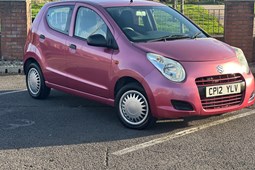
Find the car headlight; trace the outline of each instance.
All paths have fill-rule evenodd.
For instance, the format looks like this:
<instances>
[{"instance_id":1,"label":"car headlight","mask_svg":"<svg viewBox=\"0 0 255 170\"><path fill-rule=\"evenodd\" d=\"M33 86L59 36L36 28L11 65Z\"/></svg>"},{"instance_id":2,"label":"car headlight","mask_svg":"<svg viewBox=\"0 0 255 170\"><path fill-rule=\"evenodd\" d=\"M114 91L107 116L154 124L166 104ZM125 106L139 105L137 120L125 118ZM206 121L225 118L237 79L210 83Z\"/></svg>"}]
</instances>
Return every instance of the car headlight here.
<instances>
[{"instance_id":1,"label":"car headlight","mask_svg":"<svg viewBox=\"0 0 255 170\"><path fill-rule=\"evenodd\" d=\"M242 70L242 72L245 72L246 74L250 73L250 69L245 56L243 52L240 48L232 47L235 49L236 55L238 59L240 64L241 64Z\"/></svg>"},{"instance_id":2,"label":"car headlight","mask_svg":"<svg viewBox=\"0 0 255 170\"><path fill-rule=\"evenodd\" d=\"M147 57L150 62L168 79L175 82L182 82L185 78L186 76L185 71L182 65L178 62L174 60L166 58L160 55L152 53L147 53Z\"/></svg>"}]
</instances>

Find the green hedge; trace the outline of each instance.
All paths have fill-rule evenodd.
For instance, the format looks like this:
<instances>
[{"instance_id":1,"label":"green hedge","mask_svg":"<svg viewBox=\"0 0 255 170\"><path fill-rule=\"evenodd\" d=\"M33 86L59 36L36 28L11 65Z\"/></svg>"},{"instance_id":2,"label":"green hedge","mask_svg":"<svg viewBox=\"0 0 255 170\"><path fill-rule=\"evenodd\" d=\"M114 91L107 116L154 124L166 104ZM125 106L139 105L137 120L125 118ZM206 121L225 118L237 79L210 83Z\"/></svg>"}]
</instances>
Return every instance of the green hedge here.
<instances>
[{"instance_id":1,"label":"green hedge","mask_svg":"<svg viewBox=\"0 0 255 170\"><path fill-rule=\"evenodd\" d=\"M38 3L40 4L36 3L32 3L31 7L32 5L32 19L34 19L44 4L45 3Z\"/></svg>"}]
</instances>

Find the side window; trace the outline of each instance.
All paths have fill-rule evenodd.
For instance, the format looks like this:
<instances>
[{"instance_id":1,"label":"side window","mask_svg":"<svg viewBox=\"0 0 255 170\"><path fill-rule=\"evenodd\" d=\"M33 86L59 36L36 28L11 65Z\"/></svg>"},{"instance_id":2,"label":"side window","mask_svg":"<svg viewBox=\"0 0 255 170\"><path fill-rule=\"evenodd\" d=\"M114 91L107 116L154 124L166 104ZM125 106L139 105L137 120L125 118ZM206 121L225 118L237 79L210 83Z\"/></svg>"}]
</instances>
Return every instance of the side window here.
<instances>
[{"instance_id":1,"label":"side window","mask_svg":"<svg viewBox=\"0 0 255 170\"><path fill-rule=\"evenodd\" d=\"M96 34L100 34L104 36L107 40L106 36L107 32L107 26L103 20L97 13L90 9L82 7L80 7L77 14L76 19L75 26L75 30L74 35L81 38L86 39L91 35Z\"/></svg>"},{"instance_id":2,"label":"side window","mask_svg":"<svg viewBox=\"0 0 255 170\"><path fill-rule=\"evenodd\" d=\"M153 15L157 29L157 30L162 31L171 32L169 33L177 34L181 33L182 34L188 32L189 30L186 26L173 16L170 14L161 10L154 9L153 11Z\"/></svg>"},{"instance_id":3,"label":"side window","mask_svg":"<svg viewBox=\"0 0 255 170\"><path fill-rule=\"evenodd\" d=\"M57 7L52 7L48 9L47 14L47 22L49 26L50 27L55 30L63 33L68 34L69 33L69 29L72 12L73 7L71 6L59 6Z\"/></svg>"}]
</instances>

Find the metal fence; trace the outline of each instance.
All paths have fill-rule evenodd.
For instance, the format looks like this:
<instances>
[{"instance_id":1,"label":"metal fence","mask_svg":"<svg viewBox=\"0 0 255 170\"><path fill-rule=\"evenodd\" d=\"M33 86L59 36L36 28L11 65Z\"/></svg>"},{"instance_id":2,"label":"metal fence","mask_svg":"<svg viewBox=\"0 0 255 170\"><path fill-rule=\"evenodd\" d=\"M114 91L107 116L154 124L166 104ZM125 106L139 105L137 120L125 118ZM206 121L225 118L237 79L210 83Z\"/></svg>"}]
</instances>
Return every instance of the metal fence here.
<instances>
[{"instance_id":1,"label":"metal fence","mask_svg":"<svg viewBox=\"0 0 255 170\"><path fill-rule=\"evenodd\" d=\"M208 34L213 35L220 35L224 34L224 5L203 5L189 4L185 4L184 9L184 14L208 33ZM178 5L177 9L179 10L180 8Z\"/></svg>"}]
</instances>

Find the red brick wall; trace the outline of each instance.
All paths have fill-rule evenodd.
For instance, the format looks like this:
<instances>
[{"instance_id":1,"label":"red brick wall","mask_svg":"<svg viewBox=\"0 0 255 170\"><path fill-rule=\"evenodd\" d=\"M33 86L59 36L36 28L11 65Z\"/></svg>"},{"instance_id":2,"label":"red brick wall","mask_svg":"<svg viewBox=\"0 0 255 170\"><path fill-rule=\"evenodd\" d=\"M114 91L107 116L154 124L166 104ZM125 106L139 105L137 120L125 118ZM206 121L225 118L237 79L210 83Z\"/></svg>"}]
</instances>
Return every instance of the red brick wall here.
<instances>
[{"instance_id":1,"label":"red brick wall","mask_svg":"<svg viewBox=\"0 0 255 170\"><path fill-rule=\"evenodd\" d=\"M253 58L252 62L255 62L255 37L253 37Z\"/></svg>"},{"instance_id":2,"label":"red brick wall","mask_svg":"<svg viewBox=\"0 0 255 170\"><path fill-rule=\"evenodd\" d=\"M2 49L1 46L1 16L0 19L0 60L2 56L1 49Z\"/></svg>"},{"instance_id":3,"label":"red brick wall","mask_svg":"<svg viewBox=\"0 0 255 170\"><path fill-rule=\"evenodd\" d=\"M251 62L253 61L253 34L254 6L254 1L248 0L225 0L225 32L224 34L225 42L233 46L235 46L241 48L244 52L248 61Z\"/></svg>"},{"instance_id":4,"label":"red brick wall","mask_svg":"<svg viewBox=\"0 0 255 170\"><path fill-rule=\"evenodd\" d=\"M1 32L1 59L7 60L11 60L22 59L23 53L24 44L26 39L28 29L31 23L31 15L29 5L31 4L24 1L6 1L0 0L0 4Z\"/></svg>"}]
</instances>

